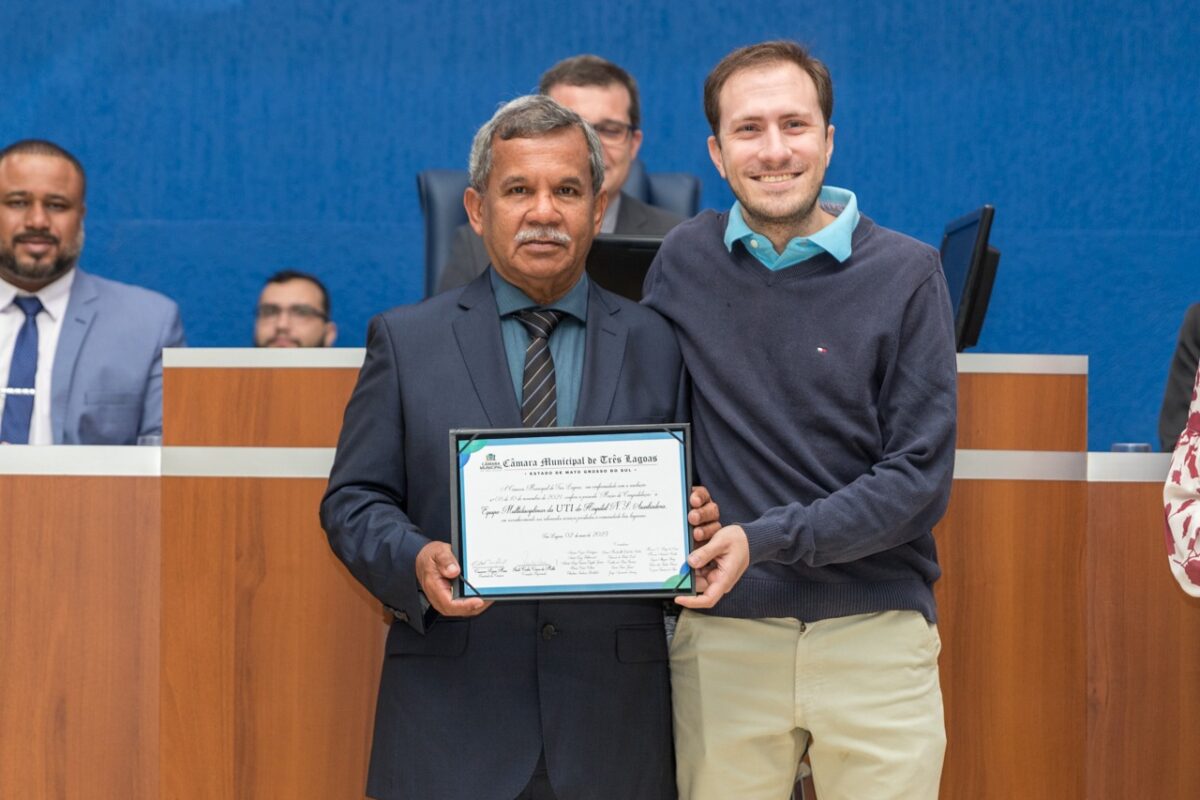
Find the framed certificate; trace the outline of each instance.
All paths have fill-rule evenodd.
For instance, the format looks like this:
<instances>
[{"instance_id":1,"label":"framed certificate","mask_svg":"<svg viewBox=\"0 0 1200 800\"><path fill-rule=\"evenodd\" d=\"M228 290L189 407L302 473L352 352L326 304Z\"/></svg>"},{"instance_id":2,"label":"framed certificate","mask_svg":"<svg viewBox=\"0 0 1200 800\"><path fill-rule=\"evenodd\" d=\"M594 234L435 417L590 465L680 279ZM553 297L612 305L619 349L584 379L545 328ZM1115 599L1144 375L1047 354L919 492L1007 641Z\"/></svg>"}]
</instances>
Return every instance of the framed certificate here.
<instances>
[{"instance_id":1,"label":"framed certificate","mask_svg":"<svg viewBox=\"0 0 1200 800\"><path fill-rule=\"evenodd\" d=\"M463 571L455 586L455 597L482 597L492 600L629 596L664 597L695 593L694 577L686 561L692 542L687 516L691 479L690 425L640 425L636 426L527 429L451 430L451 545Z\"/></svg>"}]
</instances>

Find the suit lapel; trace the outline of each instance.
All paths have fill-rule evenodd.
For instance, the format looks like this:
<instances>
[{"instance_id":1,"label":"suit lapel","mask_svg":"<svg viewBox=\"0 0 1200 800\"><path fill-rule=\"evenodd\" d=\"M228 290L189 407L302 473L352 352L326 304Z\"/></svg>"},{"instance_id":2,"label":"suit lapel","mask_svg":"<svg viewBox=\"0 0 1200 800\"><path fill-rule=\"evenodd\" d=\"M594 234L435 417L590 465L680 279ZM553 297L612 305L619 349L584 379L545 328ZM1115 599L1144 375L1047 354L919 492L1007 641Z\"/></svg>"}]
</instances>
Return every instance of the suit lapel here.
<instances>
[{"instance_id":1,"label":"suit lapel","mask_svg":"<svg viewBox=\"0 0 1200 800\"><path fill-rule=\"evenodd\" d=\"M53 441L57 444L62 444L68 400L71 395L71 384L82 346L96 313L95 301L100 293L90 275L77 268L60 331L53 362L51 380L52 391L51 404L51 420Z\"/></svg>"},{"instance_id":2,"label":"suit lapel","mask_svg":"<svg viewBox=\"0 0 1200 800\"><path fill-rule=\"evenodd\" d=\"M600 425L608 421L618 379L622 368L628 331L619 314L619 307L597 288L594 283L590 283L586 331L586 350L576 420L577 425Z\"/></svg>"},{"instance_id":3,"label":"suit lapel","mask_svg":"<svg viewBox=\"0 0 1200 800\"><path fill-rule=\"evenodd\" d=\"M622 193L615 226L615 233L638 234L642 233L646 223L647 217L642 208L642 204L630 195Z\"/></svg>"},{"instance_id":4,"label":"suit lapel","mask_svg":"<svg viewBox=\"0 0 1200 800\"><path fill-rule=\"evenodd\" d=\"M487 270L465 288L458 301L462 312L453 322L454 334L475 390L492 427L521 427L521 418L507 365L500 328L499 317Z\"/></svg>"}]
</instances>

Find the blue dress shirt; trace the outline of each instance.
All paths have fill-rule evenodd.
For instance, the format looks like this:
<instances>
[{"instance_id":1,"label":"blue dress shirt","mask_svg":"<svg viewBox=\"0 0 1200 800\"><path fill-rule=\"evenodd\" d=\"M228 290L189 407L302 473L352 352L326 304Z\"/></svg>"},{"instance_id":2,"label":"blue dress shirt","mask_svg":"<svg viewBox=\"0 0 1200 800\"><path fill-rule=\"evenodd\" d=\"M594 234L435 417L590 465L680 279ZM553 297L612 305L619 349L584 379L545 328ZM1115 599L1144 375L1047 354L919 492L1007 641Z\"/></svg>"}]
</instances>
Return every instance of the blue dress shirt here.
<instances>
[{"instance_id":1,"label":"blue dress shirt","mask_svg":"<svg viewBox=\"0 0 1200 800\"><path fill-rule=\"evenodd\" d=\"M518 407L521 403L525 354L531 338L515 314L526 309L545 309L562 311L565 315L549 337L549 345L555 368L556 381L558 426L573 426L578 405L586 340L586 321L589 285L586 272L563 297L547 306L538 305L517 287L507 281L491 267L490 275L500 317L501 333Z\"/></svg>"}]
</instances>

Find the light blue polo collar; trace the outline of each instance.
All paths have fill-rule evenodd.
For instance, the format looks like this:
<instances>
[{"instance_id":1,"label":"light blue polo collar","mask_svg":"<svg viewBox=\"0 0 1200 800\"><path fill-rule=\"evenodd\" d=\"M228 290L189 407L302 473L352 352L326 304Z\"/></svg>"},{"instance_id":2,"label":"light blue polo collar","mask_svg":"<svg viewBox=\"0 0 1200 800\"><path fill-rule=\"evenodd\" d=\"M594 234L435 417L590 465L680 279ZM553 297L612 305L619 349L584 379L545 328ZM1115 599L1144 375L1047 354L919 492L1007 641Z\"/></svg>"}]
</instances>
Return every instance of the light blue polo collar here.
<instances>
[{"instance_id":1,"label":"light blue polo collar","mask_svg":"<svg viewBox=\"0 0 1200 800\"><path fill-rule=\"evenodd\" d=\"M855 193L848 190L826 185L821 191L818 200L829 212L837 214L836 219L809 237L793 237L782 254L777 253L768 238L752 230L744 220L740 203L735 201L731 208L724 238L725 246L731 251L735 242L741 241L744 247L769 269L778 270L798 264L823 252L827 252L841 263L851 256L853 233L860 219Z\"/></svg>"}]
</instances>

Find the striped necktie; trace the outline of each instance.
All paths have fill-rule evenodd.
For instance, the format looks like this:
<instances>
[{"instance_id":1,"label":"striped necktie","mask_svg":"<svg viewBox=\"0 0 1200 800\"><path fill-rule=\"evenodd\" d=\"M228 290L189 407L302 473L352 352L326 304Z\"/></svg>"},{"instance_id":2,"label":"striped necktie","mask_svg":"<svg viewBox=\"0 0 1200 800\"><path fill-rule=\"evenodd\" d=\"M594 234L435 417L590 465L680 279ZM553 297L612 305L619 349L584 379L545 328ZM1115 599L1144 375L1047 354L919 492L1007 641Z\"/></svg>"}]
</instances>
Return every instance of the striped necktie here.
<instances>
[{"instance_id":1,"label":"striped necktie","mask_svg":"<svg viewBox=\"0 0 1200 800\"><path fill-rule=\"evenodd\" d=\"M517 313L517 317L532 338L526 350L522 394L522 423L524 427L554 427L557 423L557 404L555 371L548 341L548 337L564 316L564 312L545 310L528 310Z\"/></svg>"},{"instance_id":2,"label":"striped necktie","mask_svg":"<svg viewBox=\"0 0 1200 800\"><path fill-rule=\"evenodd\" d=\"M34 400L34 392L37 367L39 338L36 319L43 306L37 296L19 296L12 301L25 313L25 320L16 337L6 388L3 415L0 419L0 441L12 444L28 444Z\"/></svg>"}]
</instances>

